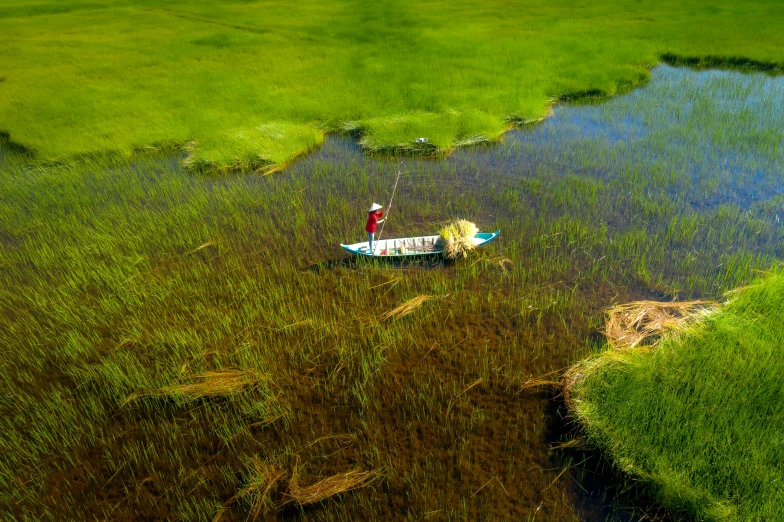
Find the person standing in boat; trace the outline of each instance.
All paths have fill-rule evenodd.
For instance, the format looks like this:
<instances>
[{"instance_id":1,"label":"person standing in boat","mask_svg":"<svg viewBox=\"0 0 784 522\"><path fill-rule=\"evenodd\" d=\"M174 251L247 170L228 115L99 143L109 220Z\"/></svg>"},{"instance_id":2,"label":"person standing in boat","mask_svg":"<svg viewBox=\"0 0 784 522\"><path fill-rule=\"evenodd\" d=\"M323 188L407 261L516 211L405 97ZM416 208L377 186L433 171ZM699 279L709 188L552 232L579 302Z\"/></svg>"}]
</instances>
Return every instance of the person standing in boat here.
<instances>
[{"instance_id":1,"label":"person standing in boat","mask_svg":"<svg viewBox=\"0 0 784 522\"><path fill-rule=\"evenodd\" d=\"M379 218L383 217L382 206L374 202L368 211L368 217L365 229L368 235L368 250L373 254L373 249L374 235L376 231L377 224L381 223L385 220Z\"/></svg>"}]
</instances>

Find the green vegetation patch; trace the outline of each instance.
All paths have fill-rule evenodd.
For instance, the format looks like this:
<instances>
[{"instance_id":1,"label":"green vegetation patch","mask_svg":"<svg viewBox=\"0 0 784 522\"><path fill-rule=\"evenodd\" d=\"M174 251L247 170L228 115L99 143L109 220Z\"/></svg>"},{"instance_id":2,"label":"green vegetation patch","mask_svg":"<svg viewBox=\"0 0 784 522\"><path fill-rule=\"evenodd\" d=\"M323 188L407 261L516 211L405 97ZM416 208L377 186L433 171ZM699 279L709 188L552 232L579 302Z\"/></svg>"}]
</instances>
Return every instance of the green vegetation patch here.
<instances>
[{"instance_id":1,"label":"green vegetation patch","mask_svg":"<svg viewBox=\"0 0 784 522\"><path fill-rule=\"evenodd\" d=\"M780 2L637 2L616 1L578 5L562 0L547 3L531 0L507 2L387 2L246 1L206 2L109 0L104 2L68 3L20 0L0 6L0 128L20 150L33 151L39 159L60 161L109 153L127 155L153 147L187 147L189 166L217 168L242 166L269 169L320 143L325 132L355 131L368 150L437 153L462 145L497 139L509 124L543 117L551 100L609 96L648 79L648 67L664 57L671 63L709 64L780 73L784 58L784 33L778 30L784 7Z\"/></svg>"},{"instance_id":2,"label":"green vegetation patch","mask_svg":"<svg viewBox=\"0 0 784 522\"><path fill-rule=\"evenodd\" d=\"M782 345L784 337L784 274L777 272L765 279L733 295L729 303L680 335L666 338L653 350L608 350L581 364L588 372L572 386L572 408L584 425L590 439L609 454L620 469L650 485L653 496L664 505L683 510L699 520L756 521L779 519L784 507L784 364Z\"/></svg>"}]
</instances>

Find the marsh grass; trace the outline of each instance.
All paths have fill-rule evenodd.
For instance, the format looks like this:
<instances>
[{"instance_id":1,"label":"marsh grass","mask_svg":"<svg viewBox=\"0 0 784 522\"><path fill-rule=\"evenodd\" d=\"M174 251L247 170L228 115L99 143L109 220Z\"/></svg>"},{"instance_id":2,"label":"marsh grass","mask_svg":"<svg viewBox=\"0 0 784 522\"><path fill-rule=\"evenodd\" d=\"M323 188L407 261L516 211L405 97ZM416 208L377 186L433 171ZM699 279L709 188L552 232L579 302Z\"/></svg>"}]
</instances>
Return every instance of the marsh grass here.
<instances>
[{"instance_id":1,"label":"marsh grass","mask_svg":"<svg viewBox=\"0 0 784 522\"><path fill-rule=\"evenodd\" d=\"M590 357L571 366L563 372L559 380L535 378L524 383L522 389L529 389L544 386L558 388L569 409L575 413L579 407L574 401L573 390L581 388L594 372L600 372L607 366L625 364L624 352L646 352L657 348L659 343L686 334L693 328L699 328L701 322L720 309L720 304L709 301L664 302L646 300L614 305L607 310L603 333L607 347L600 357Z\"/></svg>"},{"instance_id":2,"label":"marsh grass","mask_svg":"<svg viewBox=\"0 0 784 522\"><path fill-rule=\"evenodd\" d=\"M644 484L648 493L660 503L696 519L722 521L775 519L782 510L781 459L782 422L784 418L781 377L782 294L784 279L778 269L760 281L734 294L731 301L708 315L702 303L693 308L692 315L700 320L666 319L668 333L653 347L619 348L617 343L607 350L574 366L565 377L570 409L584 427L590 442L607 453L619 470ZM623 316L631 311L635 318L652 305L644 302L619 310Z\"/></svg>"},{"instance_id":3,"label":"marsh grass","mask_svg":"<svg viewBox=\"0 0 784 522\"><path fill-rule=\"evenodd\" d=\"M784 58L779 22L784 14L778 1L739 4L731 0L646 3L587 4L576 9L572 2L519 0L510 3L381 1L366 3L344 0L330 3L265 1L194 2L146 0L66 4L54 1L22 0L0 6L0 47L9 50L0 57L0 128L20 150L34 154L40 162L77 163L124 160L140 151L162 149L184 151L183 164L197 170L220 172L238 168L270 172L323 143L326 133L351 132L367 151L443 156L457 147L497 141L511 125L545 116L553 100L586 100L617 95L649 80L649 68L664 59L677 64L723 66L780 71ZM418 137L428 137L427 145L415 142Z\"/></svg>"},{"instance_id":4,"label":"marsh grass","mask_svg":"<svg viewBox=\"0 0 784 522\"><path fill-rule=\"evenodd\" d=\"M564 435L553 427L560 415L545 395L519 392L528 379L558 371L591 352L610 305L637 300L716 300L773 266L784 252L780 166L781 79L657 68L647 89L598 105L556 108L556 117L494 145L458 150L444 161L407 161L385 233L392 237L435 233L440 223L467 215L484 230L502 229L500 240L456 263L369 264L344 258L337 244L362 238L366 204L392 192L399 163L364 155L352 138L332 138L309 156L273 176L244 173L195 175L179 166L182 156L147 156L133 163L44 167L10 154L0 160L0 447L0 518L11 520L211 520L220 510L223 521L246 520L261 492L260 519L383 520L403 517L449 521L491 519L589 521L625 518L622 508L632 504L575 459L550 450ZM253 459L290 472L299 458L301 488L350 470L384 470L369 486L306 507L264 511L264 493L274 474L254 482ZM194 400L148 397L121 406L130 395L203 382L185 378L228 369L252 373L260 379L232 395ZM401 319L378 320L384 313L422 295L450 297L426 302ZM280 500L287 487L282 480L266 496ZM257 486L240 500L226 504L252 483Z\"/></svg>"},{"instance_id":5,"label":"marsh grass","mask_svg":"<svg viewBox=\"0 0 784 522\"><path fill-rule=\"evenodd\" d=\"M728 69L737 70L748 73L751 72L761 72L772 75L775 75L784 73L784 64L767 60L757 60L745 57L737 56L718 56L714 55L702 56L682 56L672 53L664 53L661 60L668 65L677 66L684 66L700 70L713 69Z\"/></svg>"}]
</instances>

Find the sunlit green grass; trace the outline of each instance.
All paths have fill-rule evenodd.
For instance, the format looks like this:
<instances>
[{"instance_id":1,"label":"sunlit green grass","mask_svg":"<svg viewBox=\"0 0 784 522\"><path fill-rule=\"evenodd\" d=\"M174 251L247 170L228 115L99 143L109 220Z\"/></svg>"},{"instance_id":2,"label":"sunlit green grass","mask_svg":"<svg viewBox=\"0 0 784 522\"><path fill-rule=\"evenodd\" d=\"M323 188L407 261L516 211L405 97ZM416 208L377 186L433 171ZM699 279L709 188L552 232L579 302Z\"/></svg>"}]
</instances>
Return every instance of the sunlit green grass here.
<instances>
[{"instance_id":1,"label":"sunlit green grass","mask_svg":"<svg viewBox=\"0 0 784 522\"><path fill-rule=\"evenodd\" d=\"M593 442L609 453L618 468L645 483L656 500L667 506L683 510L697 520L733 521L763 521L780 519L784 506L784 394L782 346L784 335L784 277L777 273L734 295L723 309L680 337L668 339L651 352L632 351L600 355L599 360L588 363L595 368L575 389L575 410Z\"/></svg>"},{"instance_id":2,"label":"sunlit green grass","mask_svg":"<svg viewBox=\"0 0 784 522\"><path fill-rule=\"evenodd\" d=\"M75 3L17 1L0 7L0 131L44 160L71 160L77 156L112 153L123 156L152 147L187 147L190 165L205 167L249 166L268 169L321 142L325 132L349 130L359 134L368 150L412 149L418 136L428 138L428 146L445 151L458 144L496 139L511 123L542 117L552 99L568 94L589 92L610 95L648 79L648 68L669 51L678 56L744 57L763 63L784 61L784 37L777 27L784 14L781 2L629 2L589 3L521 1L496 3L470 1L448 2L244 2L114 1Z\"/></svg>"}]
</instances>

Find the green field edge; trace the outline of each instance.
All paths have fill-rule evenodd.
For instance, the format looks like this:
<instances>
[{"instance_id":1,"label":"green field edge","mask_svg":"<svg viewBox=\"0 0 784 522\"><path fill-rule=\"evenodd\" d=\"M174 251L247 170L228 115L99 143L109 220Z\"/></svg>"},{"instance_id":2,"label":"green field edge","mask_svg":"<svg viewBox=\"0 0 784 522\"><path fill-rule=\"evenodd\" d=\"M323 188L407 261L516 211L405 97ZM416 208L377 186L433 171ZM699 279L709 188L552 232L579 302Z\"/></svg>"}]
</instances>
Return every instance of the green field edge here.
<instances>
[{"instance_id":1,"label":"green field edge","mask_svg":"<svg viewBox=\"0 0 784 522\"><path fill-rule=\"evenodd\" d=\"M735 315L732 306L745 292L765 286L777 277L781 277L782 264L778 264L763 272L764 276L742 287L726 292L722 301L714 303L712 309L686 326L670 331L651 344L634 346L630 348L614 348L608 343L603 344L598 352L591 354L575 363L564 372L559 384L560 392L566 407L568 417L576 429L575 441L585 450L596 451L609 462L619 478L641 486L635 488L647 501L653 502L678 519L683 515L688 520L697 520L707 522L726 522L738 520L735 507L727 500L716 496L705 490L679 483L676 492L667 477L646 472L640 464L622 455L623 440L611 437L612 425L597 418L596 405L583 396L587 379L598 373L608 373L619 367L636 364L633 359L638 355L654 353L659 350L672 350L674 343L680 349L689 349L684 346L686 338L704 333L711 323L722 318L724 314Z\"/></svg>"},{"instance_id":2,"label":"green field edge","mask_svg":"<svg viewBox=\"0 0 784 522\"><path fill-rule=\"evenodd\" d=\"M687 67L696 70L706 70L713 69L735 71L745 73L763 73L773 76L784 74L784 64L772 61L763 61L751 59L743 57L707 55L705 56L686 56L673 53L664 53L661 57L663 63L671 66L682 67Z\"/></svg>"},{"instance_id":3,"label":"green field edge","mask_svg":"<svg viewBox=\"0 0 784 522\"><path fill-rule=\"evenodd\" d=\"M629 459L619 457L617 449L622 443L617 440L609 440L608 436L593 436L598 432L608 433L604 423L598 421L593 417L593 405L581 397L581 388L588 377L599 371L610 371L612 367L628 364L627 359L632 355L647 352L658 349L659 343L654 346L639 346L618 351L606 344L599 353L591 355L579 361L569 368L561 382L561 386L569 417L578 429L580 443L585 449L598 451L611 465L620 478L640 485L637 491L672 514L685 514L689 512L689 508L699 504L711 506L697 520L708 522L726 522L726 514L732 510L728 504L703 492L690 488L681 488L677 497L665 493L670 485L653 474L646 472L634 462ZM688 327L692 330L698 330L704 326L704 319ZM725 303L710 315L721 313Z\"/></svg>"},{"instance_id":4,"label":"green field edge","mask_svg":"<svg viewBox=\"0 0 784 522\"><path fill-rule=\"evenodd\" d=\"M238 161L228 164L196 160L194 156L197 140L162 142L133 146L130 154L112 150L90 151L55 160L38 159L34 148L13 140L11 130L0 130L0 146L12 154L41 167L71 167L79 165L106 166L128 164L143 158L181 154L186 154L180 164L191 172L205 174L218 174L236 172L253 172L266 175L282 171L320 147L328 136L346 136L356 141L363 153L385 157L412 157L442 159L447 157L459 148L499 143L507 132L543 122L553 114L553 107L558 104L584 105L602 103L612 98L624 95L647 85L650 77L646 76L635 82L617 82L615 92L610 93L602 89L592 88L559 94L550 98L542 116L531 118L518 115L508 115L501 120L508 125L495 136L477 135L457 139L447 148L427 143L405 143L373 145L368 142L366 128L359 122L346 122L336 128L324 128L318 142L293 154L281 163L265 159L250 161ZM688 56L668 52L661 54L659 63L644 65L649 71L663 64L675 67L684 67L698 71L711 70L733 71L746 74L763 73L772 76L784 75L784 63L761 61L743 57L707 55L703 56Z\"/></svg>"}]
</instances>

